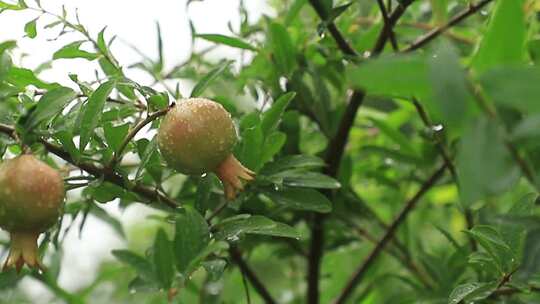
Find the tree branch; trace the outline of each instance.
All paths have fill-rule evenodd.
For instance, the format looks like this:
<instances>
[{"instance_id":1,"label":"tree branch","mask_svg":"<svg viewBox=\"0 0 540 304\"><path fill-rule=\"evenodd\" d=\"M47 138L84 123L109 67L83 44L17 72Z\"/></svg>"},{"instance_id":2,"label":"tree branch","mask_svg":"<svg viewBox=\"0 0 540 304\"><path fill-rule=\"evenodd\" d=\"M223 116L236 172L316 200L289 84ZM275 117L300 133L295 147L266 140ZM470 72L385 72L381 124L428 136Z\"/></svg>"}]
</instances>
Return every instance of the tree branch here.
<instances>
[{"instance_id":1,"label":"tree branch","mask_svg":"<svg viewBox=\"0 0 540 304\"><path fill-rule=\"evenodd\" d=\"M273 298L270 293L262 283L255 273L243 259L240 251L235 247L231 245L229 252L231 259L237 264L241 271L250 281L254 288L267 304L273 304L277 303Z\"/></svg>"},{"instance_id":2,"label":"tree branch","mask_svg":"<svg viewBox=\"0 0 540 304\"><path fill-rule=\"evenodd\" d=\"M385 6L383 2L383 0L377 0L377 3L381 12L383 18L384 24L389 24L389 18L388 13ZM394 51L398 51L399 50L397 41L395 35L395 33L392 27L390 27L389 39L390 39L392 47L393 47Z\"/></svg>"},{"instance_id":3,"label":"tree branch","mask_svg":"<svg viewBox=\"0 0 540 304\"><path fill-rule=\"evenodd\" d=\"M180 203L152 188L136 183L131 182L124 176L113 170L107 170L92 163L88 162L78 162L73 159L70 154L65 151L60 147L41 138L40 141L49 152L59 157L65 161L72 164L81 169L98 178L102 177L107 181L117 185L127 190L135 193L153 202L159 202L163 203L169 207L174 208L178 207ZM14 127L0 123L0 132L12 137L15 131Z\"/></svg>"},{"instance_id":4,"label":"tree branch","mask_svg":"<svg viewBox=\"0 0 540 304\"><path fill-rule=\"evenodd\" d=\"M341 119L337 132L331 139L328 146L325 159L326 167L323 173L336 178L340 164L349 135L352 126L358 110L363 102L365 96L365 92L361 90L355 90L352 94L348 105ZM324 252L324 222L326 215L318 213L314 215L313 224L311 231L310 253L308 262L307 289L307 302L310 304L319 304L319 298L320 265ZM372 54L377 55L383 50L386 40L392 28L405 11L409 4L415 0L407 0L396 8L385 24L378 41L373 49ZM342 52L346 55L357 55L356 51L347 43L340 32L334 25L333 30L329 27L330 32L336 43ZM323 20L327 19L323 7L318 0L310 0L310 2L319 16ZM332 195L327 192L327 196ZM378 45L382 42L382 46Z\"/></svg>"},{"instance_id":5,"label":"tree branch","mask_svg":"<svg viewBox=\"0 0 540 304\"><path fill-rule=\"evenodd\" d=\"M351 47L334 23L332 22L327 24L327 28L338 46L342 52L346 55L351 56L358 56L357 52ZM315 10L318 15L323 21L327 19L327 16L323 6L319 0L309 0L310 4Z\"/></svg>"},{"instance_id":6,"label":"tree branch","mask_svg":"<svg viewBox=\"0 0 540 304\"><path fill-rule=\"evenodd\" d=\"M377 258L388 243L394 236L398 228L404 221L408 215L414 208L422 196L430 189L431 189L442 176L446 168L446 164L444 164L424 183L418 191L405 205L383 236L360 266L354 272L341 293L334 302L336 304L343 304L352 293L370 267Z\"/></svg>"},{"instance_id":7,"label":"tree branch","mask_svg":"<svg viewBox=\"0 0 540 304\"><path fill-rule=\"evenodd\" d=\"M407 48L402 51L407 52L413 51L423 46L431 41L450 28L459 23L468 17L476 13L483 7L493 0L483 0L478 3L469 5L467 9L459 13L452 18L446 23L432 30L419 38Z\"/></svg>"},{"instance_id":8,"label":"tree branch","mask_svg":"<svg viewBox=\"0 0 540 304\"><path fill-rule=\"evenodd\" d=\"M375 45L371 53L377 55L383 51L386 43L391 36L393 31L393 28L397 22L405 12L407 9L415 0L403 0L392 12L388 17L388 20L384 24L383 28L380 33L377 40Z\"/></svg>"},{"instance_id":9,"label":"tree branch","mask_svg":"<svg viewBox=\"0 0 540 304\"><path fill-rule=\"evenodd\" d=\"M425 288L432 289L431 279L424 269L422 269L409 257L409 253L405 251L403 246L399 243L397 238L393 238L393 242L394 248L386 247L385 250L389 255L393 257L397 260L407 268L411 274L415 275L419 281L423 284ZM351 228L356 231L358 235L372 243L377 245L378 240L366 230L361 227L360 226L344 217L339 218ZM398 250L391 250L396 249Z\"/></svg>"}]
</instances>

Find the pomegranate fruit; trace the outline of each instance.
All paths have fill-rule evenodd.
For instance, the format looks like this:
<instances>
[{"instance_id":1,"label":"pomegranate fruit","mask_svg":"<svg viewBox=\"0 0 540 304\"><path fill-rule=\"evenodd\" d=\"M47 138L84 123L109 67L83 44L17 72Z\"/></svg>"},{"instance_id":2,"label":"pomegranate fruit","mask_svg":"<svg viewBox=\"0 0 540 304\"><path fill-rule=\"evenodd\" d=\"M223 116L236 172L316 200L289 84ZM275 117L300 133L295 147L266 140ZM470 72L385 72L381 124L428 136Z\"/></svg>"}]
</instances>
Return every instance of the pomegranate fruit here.
<instances>
[{"instance_id":1,"label":"pomegranate fruit","mask_svg":"<svg viewBox=\"0 0 540 304\"><path fill-rule=\"evenodd\" d=\"M242 165L232 154L232 150L237 141L236 131L230 115L220 104L206 98L191 98L179 102L167 113L162 122L157 135L158 145L165 161L173 168L181 173L193 175L214 172L222 181L227 199L234 199L239 191L243 190L244 181L254 180L254 173Z\"/></svg>"},{"instance_id":2,"label":"pomegranate fruit","mask_svg":"<svg viewBox=\"0 0 540 304\"><path fill-rule=\"evenodd\" d=\"M25 263L30 267L36 267L44 269L39 259L37 243L38 236L52 226L58 219L63 203L65 194L63 180L58 172L33 156L25 154L4 162L0 166L0 227L10 233L11 243L10 253L4 265L4 270L14 265L19 272Z\"/></svg>"}]
</instances>

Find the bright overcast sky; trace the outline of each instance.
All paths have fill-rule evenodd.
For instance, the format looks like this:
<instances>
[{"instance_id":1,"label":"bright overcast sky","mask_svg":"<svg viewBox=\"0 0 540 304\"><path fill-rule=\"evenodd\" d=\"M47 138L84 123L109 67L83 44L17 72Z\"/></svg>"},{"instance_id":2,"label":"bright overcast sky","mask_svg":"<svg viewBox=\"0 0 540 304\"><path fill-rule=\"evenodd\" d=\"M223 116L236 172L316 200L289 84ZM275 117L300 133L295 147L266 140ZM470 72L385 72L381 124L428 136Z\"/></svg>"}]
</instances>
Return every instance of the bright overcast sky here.
<instances>
[{"instance_id":1,"label":"bright overcast sky","mask_svg":"<svg viewBox=\"0 0 540 304\"><path fill-rule=\"evenodd\" d=\"M156 57L157 51L155 22L160 21L164 43L165 64L168 69L189 56L191 39L187 15L191 18L199 33L217 33L228 34L228 21L237 27L239 23L238 0L208 0L192 3L186 13L186 0L42 0L42 6L49 11L61 14L61 6L65 5L70 17L73 19L75 8L78 8L81 21L94 36L106 25L108 36L117 35L119 39L113 44L112 51L123 67L135 62L141 58L122 41L127 41L152 58ZM94 279L92 274L104 258L111 258L110 249L121 248L126 244L107 226L95 219L90 219L87 224L80 240L75 228L66 239L63 264L70 267L64 267L59 280L61 286L69 290L74 290L89 283ZM27 12L5 12L0 15L0 42L7 40L18 40L18 54L23 53L28 55L19 63L24 67L33 68L52 58L52 54L68 42L82 39L76 34L70 34L63 38L55 41L46 41L55 37L56 30L44 30L43 26L52 20L48 17L38 20L38 37L34 39L24 38L24 24L36 17L37 13ZM52 69L40 74L44 80L72 86L68 77L68 73L74 73L84 80L93 80L95 64L81 59L55 61ZM36 303L48 303L50 298L46 289L28 279L20 287L31 293ZM246 6L251 15L250 20L256 20L263 14L271 14L264 0L246 0ZM114 208L109 208L126 223L142 220L140 209L130 209L122 215ZM130 72L128 76L143 83L147 80L142 73ZM232 49L222 48L219 53L234 54ZM26 0L30 6L35 5L31 0Z\"/></svg>"}]
</instances>

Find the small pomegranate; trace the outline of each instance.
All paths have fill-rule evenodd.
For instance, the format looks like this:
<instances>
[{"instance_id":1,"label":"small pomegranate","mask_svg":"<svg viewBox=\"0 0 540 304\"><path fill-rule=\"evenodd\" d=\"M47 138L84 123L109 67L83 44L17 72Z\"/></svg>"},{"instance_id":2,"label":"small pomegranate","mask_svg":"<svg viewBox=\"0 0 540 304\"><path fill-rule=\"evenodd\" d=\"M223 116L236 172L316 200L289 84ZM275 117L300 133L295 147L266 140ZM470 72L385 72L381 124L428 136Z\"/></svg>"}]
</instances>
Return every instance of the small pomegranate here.
<instances>
[{"instance_id":1,"label":"small pomegranate","mask_svg":"<svg viewBox=\"0 0 540 304\"><path fill-rule=\"evenodd\" d=\"M214 172L220 179L224 186L226 198L230 200L235 198L237 192L243 190L243 181L249 181L254 179L254 173L242 165L232 154L232 150L237 140L235 128L229 113L219 103L203 98L191 98L181 101L170 110L163 119L157 136L159 148L164 159L170 166L181 173L193 175Z\"/></svg>"},{"instance_id":2,"label":"small pomegranate","mask_svg":"<svg viewBox=\"0 0 540 304\"><path fill-rule=\"evenodd\" d=\"M30 267L36 267L45 270L39 259L37 243L38 236L52 226L58 219L65 195L63 180L58 172L43 162L31 155L22 155L4 162L0 166L0 227L9 232L11 240L11 247L9 255L4 265L4 270L15 265L18 273L25 263Z\"/></svg>"}]
</instances>

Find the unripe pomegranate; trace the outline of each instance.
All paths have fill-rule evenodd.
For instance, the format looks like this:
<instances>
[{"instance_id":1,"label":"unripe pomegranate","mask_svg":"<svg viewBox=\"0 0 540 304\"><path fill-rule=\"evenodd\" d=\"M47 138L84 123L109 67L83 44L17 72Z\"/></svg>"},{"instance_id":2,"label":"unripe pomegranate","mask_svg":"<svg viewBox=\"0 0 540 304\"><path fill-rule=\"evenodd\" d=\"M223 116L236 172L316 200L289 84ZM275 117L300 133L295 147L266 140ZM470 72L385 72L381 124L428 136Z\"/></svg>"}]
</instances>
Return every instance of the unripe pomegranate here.
<instances>
[{"instance_id":1,"label":"unripe pomegranate","mask_svg":"<svg viewBox=\"0 0 540 304\"><path fill-rule=\"evenodd\" d=\"M30 267L36 267L44 269L39 259L37 244L37 239L40 234L55 224L59 217L65 194L63 180L58 172L43 162L31 155L24 155L5 161L0 166L0 227L10 232L11 244L10 253L4 265L4 269L15 266L18 272L26 264Z\"/></svg>"},{"instance_id":2,"label":"unripe pomegranate","mask_svg":"<svg viewBox=\"0 0 540 304\"><path fill-rule=\"evenodd\" d=\"M168 112L162 122L157 136L159 148L164 159L170 166L181 173L195 175L214 171L223 183L227 199L234 199L238 191L243 190L243 181L253 180L254 173L242 165L232 154L232 150L237 140L235 128L229 113L219 103L203 98L192 98L181 101Z\"/></svg>"}]
</instances>

